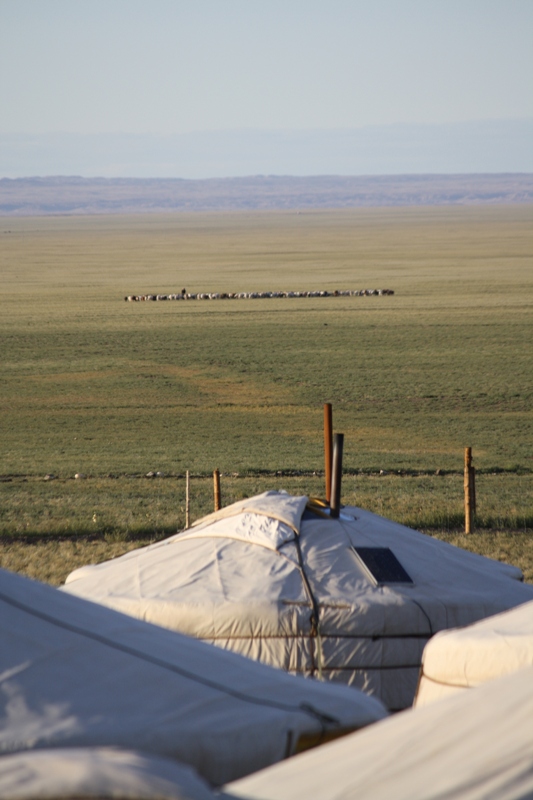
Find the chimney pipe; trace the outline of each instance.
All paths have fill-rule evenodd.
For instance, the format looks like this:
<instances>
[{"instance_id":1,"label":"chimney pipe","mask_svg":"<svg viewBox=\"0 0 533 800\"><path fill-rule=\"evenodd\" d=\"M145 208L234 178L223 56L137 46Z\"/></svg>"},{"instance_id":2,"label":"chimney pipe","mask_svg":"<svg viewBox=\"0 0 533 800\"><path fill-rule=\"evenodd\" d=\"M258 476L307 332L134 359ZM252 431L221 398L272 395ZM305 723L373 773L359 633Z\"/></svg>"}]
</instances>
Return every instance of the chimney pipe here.
<instances>
[{"instance_id":1,"label":"chimney pipe","mask_svg":"<svg viewBox=\"0 0 533 800\"><path fill-rule=\"evenodd\" d=\"M333 452L332 475L331 491L330 510L330 516L334 518L338 518L340 513L341 499L342 466L343 450L344 434L340 433L333 436Z\"/></svg>"},{"instance_id":2,"label":"chimney pipe","mask_svg":"<svg viewBox=\"0 0 533 800\"><path fill-rule=\"evenodd\" d=\"M332 404L327 402L324 406L324 444L325 466L325 491L326 501L330 504L331 498L332 464Z\"/></svg>"}]
</instances>

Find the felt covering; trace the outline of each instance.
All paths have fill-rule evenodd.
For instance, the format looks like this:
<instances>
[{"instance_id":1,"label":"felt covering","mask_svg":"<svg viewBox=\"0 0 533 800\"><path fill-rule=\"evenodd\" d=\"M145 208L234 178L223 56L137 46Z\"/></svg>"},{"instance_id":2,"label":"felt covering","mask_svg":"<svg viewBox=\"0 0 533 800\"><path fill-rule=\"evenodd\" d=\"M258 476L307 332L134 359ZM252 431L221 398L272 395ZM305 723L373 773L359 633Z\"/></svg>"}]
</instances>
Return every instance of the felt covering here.
<instances>
[{"instance_id":1,"label":"felt covering","mask_svg":"<svg viewBox=\"0 0 533 800\"><path fill-rule=\"evenodd\" d=\"M215 795L206 783L194 774L193 770L169 760L136 752L107 748L71 748L73 749L35 750L0 757L0 797L5 800L92 800L110 799L119 800L215 800Z\"/></svg>"},{"instance_id":2,"label":"felt covering","mask_svg":"<svg viewBox=\"0 0 533 800\"><path fill-rule=\"evenodd\" d=\"M517 568L470 553L358 508L345 507L340 519L324 518L304 510L307 497L292 497L283 492L269 492L237 504L200 521L194 528L106 563L80 568L69 575L63 591L82 596L169 629L179 631L289 672L354 686L380 698L393 711L413 704L423 649L428 639L438 631L467 624L533 599L533 587L520 583L521 573ZM389 547L414 583L376 585L362 566L353 547Z\"/></svg>"},{"instance_id":3,"label":"felt covering","mask_svg":"<svg viewBox=\"0 0 533 800\"><path fill-rule=\"evenodd\" d=\"M224 798L244 800L398 800L529 800L533 795L533 667L421 709L411 709L374 725L365 730L226 786Z\"/></svg>"},{"instance_id":4,"label":"felt covering","mask_svg":"<svg viewBox=\"0 0 533 800\"><path fill-rule=\"evenodd\" d=\"M442 698L477 686L485 682L533 665L533 602L527 602L509 611L498 614L461 629L446 631L438 634L429 641L423 653L421 677L415 705L422 706Z\"/></svg>"},{"instance_id":5,"label":"felt covering","mask_svg":"<svg viewBox=\"0 0 533 800\"><path fill-rule=\"evenodd\" d=\"M297 678L182 635L146 623L15 574L0 569L0 754L46 748L116 746L172 758L191 766L214 785L278 761L294 751L301 737L318 737L361 727L387 714L378 701L346 688Z\"/></svg>"}]
</instances>

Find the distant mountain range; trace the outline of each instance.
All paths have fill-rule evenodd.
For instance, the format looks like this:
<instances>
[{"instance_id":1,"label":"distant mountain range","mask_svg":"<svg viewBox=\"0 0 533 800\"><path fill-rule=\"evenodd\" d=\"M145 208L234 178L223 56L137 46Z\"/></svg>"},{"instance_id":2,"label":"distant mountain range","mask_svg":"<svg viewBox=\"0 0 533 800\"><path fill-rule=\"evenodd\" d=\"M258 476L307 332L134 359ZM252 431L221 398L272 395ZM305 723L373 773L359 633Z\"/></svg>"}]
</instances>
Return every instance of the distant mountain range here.
<instances>
[{"instance_id":1,"label":"distant mountain range","mask_svg":"<svg viewBox=\"0 0 533 800\"><path fill-rule=\"evenodd\" d=\"M166 212L303 209L393 206L504 204L533 203L533 173L509 174L365 176L355 177L331 176L303 177L263 176L193 180L166 178L157 179L57 177L0 179L0 216L104 214Z\"/></svg>"}]
</instances>

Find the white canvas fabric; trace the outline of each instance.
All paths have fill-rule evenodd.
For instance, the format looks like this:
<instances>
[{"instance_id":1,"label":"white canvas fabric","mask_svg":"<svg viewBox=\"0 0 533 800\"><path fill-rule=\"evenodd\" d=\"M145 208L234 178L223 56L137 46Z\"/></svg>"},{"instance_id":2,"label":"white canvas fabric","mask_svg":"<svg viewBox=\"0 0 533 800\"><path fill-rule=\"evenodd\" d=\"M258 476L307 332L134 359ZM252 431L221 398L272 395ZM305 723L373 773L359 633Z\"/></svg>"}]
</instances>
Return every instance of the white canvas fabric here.
<instances>
[{"instance_id":1,"label":"white canvas fabric","mask_svg":"<svg viewBox=\"0 0 533 800\"><path fill-rule=\"evenodd\" d=\"M0 754L45 748L115 746L173 758L189 765L214 785L278 761L294 751L302 737L321 737L369 724L387 714L381 704L360 692L294 677L182 635L160 628L0 569Z\"/></svg>"},{"instance_id":2,"label":"white canvas fabric","mask_svg":"<svg viewBox=\"0 0 533 800\"><path fill-rule=\"evenodd\" d=\"M416 706L422 706L448 696L468 689L528 666L533 666L533 602L529 602L503 613L488 618L466 628L441 632L431 639L424 649L421 676L416 699Z\"/></svg>"},{"instance_id":3,"label":"white canvas fabric","mask_svg":"<svg viewBox=\"0 0 533 800\"><path fill-rule=\"evenodd\" d=\"M290 495L283 491L268 491L251 498L244 499L200 519L193 523L193 527L197 529L205 527L216 521L236 516L242 513L257 514L282 522L295 532L299 531L301 518L307 503L307 497Z\"/></svg>"},{"instance_id":4,"label":"white canvas fabric","mask_svg":"<svg viewBox=\"0 0 533 800\"><path fill-rule=\"evenodd\" d=\"M327 681L354 686L380 698L391 710L403 709L413 703L424 645L435 632L469 623L533 599L533 587L520 583L521 570L462 550L358 508L345 508L340 519L323 518L305 510L306 497L294 498L284 493L270 492L213 514L192 529L108 562L74 570L63 589L156 624L182 632L295 674L321 676ZM354 553L353 546L389 547L414 581L413 585L374 585Z\"/></svg>"},{"instance_id":5,"label":"white canvas fabric","mask_svg":"<svg viewBox=\"0 0 533 800\"><path fill-rule=\"evenodd\" d=\"M533 798L533 667L422 709L410 709L358 733L257 773L226 787L224 797L243 800L399 800L524 800Z\"/></svg>"},{"instance_id":6,"label":"white canvas fabric","mask_svg":"<svg viewBox=\"0 0 533 800\"><path fill-rule=\"evenodd\" d=\"M166 759L141 753L110 748L73 748L52 750L34 750L0 757L0 797L4 800L87 800L94 798L98 800L142 800L216 800L213 791L189 768Z\"/></svg>"}]
</instances>

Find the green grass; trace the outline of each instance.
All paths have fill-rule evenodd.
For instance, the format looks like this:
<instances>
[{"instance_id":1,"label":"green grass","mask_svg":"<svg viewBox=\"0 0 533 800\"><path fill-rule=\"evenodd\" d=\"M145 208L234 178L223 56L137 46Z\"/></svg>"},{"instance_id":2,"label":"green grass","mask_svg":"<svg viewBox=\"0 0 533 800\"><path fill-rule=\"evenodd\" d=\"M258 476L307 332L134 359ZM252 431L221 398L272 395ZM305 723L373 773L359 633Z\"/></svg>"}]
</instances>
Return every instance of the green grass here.
<instances>
[{"instance_id":1,"label":"green grass","mask_svg":"<svg viewBox=\"0 0 533 800\"><path fill-rule=\"evenodd\" d=\"M16 478L0 484L0 536L7 539L23 538L27 540L45 539L56 536L69 537L81 536L125 540L163 537L174 533L185 526L185 476L168 475L162 478L131 477L99 478L82 480L64 479L49 481ZM454 532L464 528L463 495L463 478L461 474L433 475L385 475L345 474L343 481L343 502L360 506L418 529ZM476 530L493 529L533 530L533 475L488 474L476 476L478 513L475 523ZM235 477L223 474L221 481L224 506L269 489L284 489L295 494L324 496L324 481L320 475L287 476L274 474ZM193 475L191 481L191 519L199 518L212 510L213 479Z\"/></svg>"},{"instance_id":2,"label":"green grass","mask_svg":"<svg viewBox=\"0 0 533 800\"><path fill-rule=\"evenodd\" d=\"M41 579L61 583L71 570L86 563L98 562L172 534L185 525L185 482L183 477L168 476L160 479L134 478L60 479L48 482L35 479L16 479L0 484L0 565ZM462 478L461 474L435 475L344 475L343 502L358 505L474 551L520 565L528 581L533 581L533 475L506 474L477 476L478 514L474 532L469 537L462 534L464 519L462 512ZM310 475L296 476L263 475L240 477L222 475L222 497L224 506L267 489L283 488L295 494L323 495L323 477ZM191 519L195 519L212 511L212 478L193 476L191 483Z\"/></svg>"},{"instance_id":3,"label":"green grass","mask_svg":"<svg viewBox=\"0 0 533 800\"><path fill-rule=\"evenodd\" d=\"M207 472L217 465L225 471L320 468L321 464L321 404L333 401L335 428L346 432L346 464L351 469L460 469L463 446L472 445L478 468L533 468L531 405L533 386L531 262L531 208L521 206L501 208L366 210L277 214L213 215L126 218L5 220L3 242L2 354L2 474L145 472L150 469ZM395 297L129 304L121 300L127 292L178 290L183 285L193 289L315 288L391 286Z\"/></svg>"},{"instance_id":4,"label":"green grass","mask_svg":"<svg viewBox=\"0 0 533 800\"><path fill-rule=\"evenodd\" d=\"M51 548L41 537L85 537L87 545L126 546L167 535L183 525L184 471L206 477L216 466L239 479L224 478L227 499L281 485L290 490L322 493L314 473L322 469L322 403L333 402L335 430L345 432L346 497L385 515L443 536L456 536L461 524L463 447L472 445L478 476L478 529L527 538L532 519L533 275L532 207L506 206L150 216L11 219L0 221L1 318L0 339L0 474L13 479L0 485L0 530L9 549L22 537ZM193 291L284 289L393 288L393 297L146 303L123 303L124 294L178 291L184 286ZM210 508L210 484L197 478L196 517ZM141 476L156 469L172 477L150 481ZM75 471L91 476L87 481L72 481ZM41 482L47 472L59 476L58 481ZM300 479L275 473L306 473Z\"/></svg>"}]
</instances>

